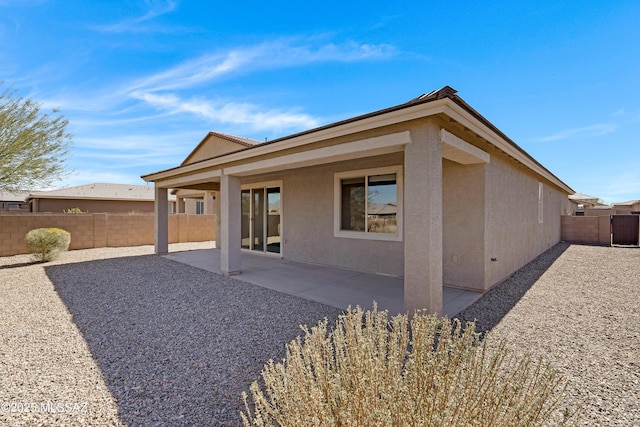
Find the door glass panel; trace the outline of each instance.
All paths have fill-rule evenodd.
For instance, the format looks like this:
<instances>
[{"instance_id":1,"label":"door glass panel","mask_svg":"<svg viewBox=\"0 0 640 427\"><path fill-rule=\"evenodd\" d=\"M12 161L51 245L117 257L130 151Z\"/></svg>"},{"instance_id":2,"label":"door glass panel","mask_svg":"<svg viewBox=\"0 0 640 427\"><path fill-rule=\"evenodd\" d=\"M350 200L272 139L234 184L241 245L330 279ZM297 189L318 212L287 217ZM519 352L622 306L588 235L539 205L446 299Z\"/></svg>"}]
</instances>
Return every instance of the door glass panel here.
<instances>
[{"instance_id":1,"label":"door glass panel","mask_svg":"<svg viewBox=\"0 0 640 427\"><path fill-rule=\"evenodd\" d=\"M280 188L267 188L267 252L280 253L281 240L280 225L281 213Z\"/></svg>"},{"instance_id":2,"label":"door glass panel","mask_svg":"<svg viewBox=\"0 0 640 427\"><path fill-rule=\"evenodd\" d=\"M245 249L250 249L250 218L251 208L250 203L251 201L250 190L242 190L241 193L241 247Z\"/></svg>"},{"instance_id":3,"label":"door glass panel","mask_svg":"<svg viewBox=\"0 0 640 427\"><path fill-rule=\"evenodd\" d=\"M265 251L264 242L264 234L265 229L264 225L265 221L265 190L261 188L259 189L253 189L253 249L259 251Z\"/></svg>"}]
</instances>

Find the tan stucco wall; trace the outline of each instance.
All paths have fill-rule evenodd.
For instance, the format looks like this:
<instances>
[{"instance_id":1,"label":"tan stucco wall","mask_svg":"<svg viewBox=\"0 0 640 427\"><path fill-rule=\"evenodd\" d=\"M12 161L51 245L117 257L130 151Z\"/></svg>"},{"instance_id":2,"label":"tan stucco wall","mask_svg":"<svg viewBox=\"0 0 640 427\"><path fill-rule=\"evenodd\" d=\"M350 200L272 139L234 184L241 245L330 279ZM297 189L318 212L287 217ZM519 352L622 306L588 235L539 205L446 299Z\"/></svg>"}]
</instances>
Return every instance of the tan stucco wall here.
<instances>
[{"instance_id":1,"label":"tan stucco wall","mask_svg":"<svg viewBox=\"0 0 640 427\"><path fill-rule=\"evenodd\" d=\"M126 213L150 213L154 212L154 201L116 201L94 200L72 199L38 199L36 204L37 208L37 212L41 212L62 213L66 210L78 208L84 212L93 213L109 212Z\"/></svg>"},{"instance_id":2,"label":"tan stucco wall","mask_svg":"<svg viewBox=\"0 0 640 427\"><path fill-rule=\"evenodd\" d=\"M403 272L403 242L377 241L338 237L334 237L334 174L338 172L401 165L403 160L402 152L387 156L364 159L296 170L278 174L270 174L243 180L242 185L282 179L282 209L283 215L282 230L284 242L283 257L291 260L328 265L364 272L381 273L401 276Z\"/></svg>"},{"instance_id":3,"label":"tan stucco wall","mask_svg":"<svg viewBox=\"0 0 640 427\"><path fill-rule=\"evenodd\" d=\"M184 164L190 164L198 161L241 150L246 148L244 145L214 136L208 136L206 141L194 152L185 160Z\"/></svg>"},{"instance_id":4,"label":"tan stucco wall","mask_svg":"<svg viewBox=\"0 0 640 427\"><path fill-rule=\"evenodd\" d=\"M538 221L538 185L540 179L516 163L501 156L493 155L487 169L487 181L485 191L486 202L485 211L485 267L484 288L488 289L497 283L503 280L550 247L560 241L561 225L561 216L567 195L544 181L543 200L544 215L542 225ZM493 257L497 261L490 261Z\"/></svg>"},{"instance_id":5,"label":"tan stucco wall","mask_svg":"<svg viewBox=\"0 0 640 427\"><path fill-rule=\"evenodd\" d=\"M485 179L486 169L490 166L485 164L473 165L462 165L443 158L443 280L445 284L458 287L477 290L484 290L485 244Z\"/></svg>"}]
</instances>

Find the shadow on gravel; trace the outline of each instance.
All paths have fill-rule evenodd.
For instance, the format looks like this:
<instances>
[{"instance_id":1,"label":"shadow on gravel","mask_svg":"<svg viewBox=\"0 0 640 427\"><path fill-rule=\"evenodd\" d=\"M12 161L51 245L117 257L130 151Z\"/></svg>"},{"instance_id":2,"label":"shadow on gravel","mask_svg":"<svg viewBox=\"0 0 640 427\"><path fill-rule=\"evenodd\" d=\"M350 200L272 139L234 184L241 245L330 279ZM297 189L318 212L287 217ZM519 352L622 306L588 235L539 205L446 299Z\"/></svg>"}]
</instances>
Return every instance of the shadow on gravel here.
<instances>
[{"instance_id":1,"label":"shadow on gravel","mask_svg":"<svg viewBox=\"0 0 640 427\"><path fill-rule=\"evenodd\" d=\"M570 244L562 242L557 244L517 271L511 276L494 287L473 304L455 316L464 323L470 321L476 321L476 331L481 332L487 332L494 328L502 319L518 302L524 295L559 257L566 251Z\"/></svg>"},{"instance_id":2,"label":"shadow on gravel","mask_svg":"<svg viewBox=\"0 0 640 427\"><path fill-rule=\"evenodd\" d=\"M0 269L9 269L14 268L25 267L37 264L40 264L44 262L36 260L35 260L33 261L32 261L17 263L12 264L0 265Z\"/></svg>"},{"instance_id":3,"label":"shadow on gravel","mask_svg":"<svg viewBox=\"0 0 640 427\"><path fill-rule=\"evenodd\" d=\"M121 421L130 426L150 425L191 426L195 425L228 426L240 425L239 411L243 409L241 395L259 375L265 362L284 358L284 345L302 333L299 324L314 325L325 316L334 322L339 310L249 284L152 255L147 255L51 266L45 267L45 271L73 317L102 373L109 388L118 405Z\"/></svg>"}]
</instances>

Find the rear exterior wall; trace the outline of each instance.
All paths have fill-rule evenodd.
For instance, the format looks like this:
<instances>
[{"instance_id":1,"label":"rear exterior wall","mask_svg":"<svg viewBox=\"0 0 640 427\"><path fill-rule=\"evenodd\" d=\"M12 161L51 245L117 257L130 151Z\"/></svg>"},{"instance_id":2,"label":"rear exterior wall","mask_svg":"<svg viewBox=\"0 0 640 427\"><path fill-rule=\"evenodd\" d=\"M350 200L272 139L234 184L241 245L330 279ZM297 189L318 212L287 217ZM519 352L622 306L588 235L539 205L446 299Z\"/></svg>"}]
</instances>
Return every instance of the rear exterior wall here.
<instances>
[{"instance_id":1,"label":"rear exterior wall","mask_svg":"<svg viewBox=\"0 0 640 427\"><path fill-rule=\"evenodd\" d=\"M357 271L402 276L404 271L403 241L386 241L338 237L334 237L334 173L370 169L381 167L403 165L403 152L387 155L300 169L289 172L253 178L249 181L243 181L243 184L277 180L282 180L282 229L284 242L282 255L285 259L331 266Z\"/></svg>"}]
</instances>

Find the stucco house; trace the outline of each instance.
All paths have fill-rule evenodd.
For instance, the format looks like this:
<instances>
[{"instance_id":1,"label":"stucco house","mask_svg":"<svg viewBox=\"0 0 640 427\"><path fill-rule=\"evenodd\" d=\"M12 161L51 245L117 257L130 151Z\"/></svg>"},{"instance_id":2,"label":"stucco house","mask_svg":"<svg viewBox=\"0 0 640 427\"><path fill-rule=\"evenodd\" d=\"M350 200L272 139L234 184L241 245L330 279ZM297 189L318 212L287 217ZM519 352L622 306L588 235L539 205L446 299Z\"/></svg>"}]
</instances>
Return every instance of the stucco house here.
<instances>
[{"instance_id":1,"label":"stucco house","mask_svg":"<svg viewBox=\"0 0 640 427\"><path fill-rule=\"evenodd\" d=\"M616 214L640 214L640 200L629 200L631 201L612 203L613 208L616 212Z\"/></svg>"},{"instance_id":2,"label":"stucco house","mask_svg":"<svg viewBox=\"0 0 640 427\"><path fill-rule=\"evenodd\" d=\"M29 213L29 203L25 200L28 196L28 192L20 192L16 193L4 191L0 191L0 214L5 213Z\"/></svg>"},{"instance_id":3,"label":"stucco house","mask_svg":"<svg viewBox=\"0 0 640 427\"><path fill-rule=\"evenodd\" d=\"M32 212L42 212L61 213L67 210L77 208L84 212L93 213L141 213L154 212L154 190L152 186L105 183L93 183L84 185L70 187L48 191L37 192L29 194L26 200L30 203ZM166 209L173 209L175 205L175 196L170 196L171 200Z\"/></svg>"},{"instance_id":4,"label":"stucco house","mask_svg":"<svg viewBox=\"0 0 640 427\"><path fill-rule=\"evenodd\" d=\"M230 152L201 147L193 152L180 166L142 176L145 181L154 183L156 204L155 245L157 254L167 253L167 197L170 189L208 191L216 194L221 271L230 275L242 272L241 255L244 251L354 270L403 277L405 310L424 309L442 314L443 285L485 292L560 240L561 215L569 210L568 195L576 193L458 96L455 90L447 86L399 105L260 144L242 147Z\"/></svg>"}]
</instances>

